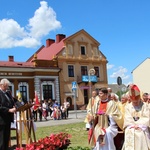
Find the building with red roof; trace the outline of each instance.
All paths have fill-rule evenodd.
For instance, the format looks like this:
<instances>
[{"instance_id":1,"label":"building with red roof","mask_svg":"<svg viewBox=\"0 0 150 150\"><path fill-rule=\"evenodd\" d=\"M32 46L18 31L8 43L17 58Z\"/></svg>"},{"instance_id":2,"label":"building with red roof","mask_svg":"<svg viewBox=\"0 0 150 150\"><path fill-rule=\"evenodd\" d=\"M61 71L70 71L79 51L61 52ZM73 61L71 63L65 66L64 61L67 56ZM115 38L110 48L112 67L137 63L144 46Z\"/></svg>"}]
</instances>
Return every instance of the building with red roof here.
<instances>
[{"instance_id":1,"label":"building with red roof","mask_svg":"<svg viewBox=\"0 0 150 150\"><path fill-rule=\"evenodd\" d=\"M12 82L10 87L14 96L16 97L16 91L19 90L22 94L23 98L27 100L34 98L34 91L37 91L40 100L49 99L57 100L61 104L65 98L69 101L73 109L76 105L80 108L88 103L88 101L91 96L91 91L98 88L103 87L107 87L107 71L106 67L107 63L107 60L103 53L99 49L100 43L84 30L83 29L67 37L63 34L56 35L56 39L46 39L46 46L42 45L26 62L15 62L13 56L9 56L9 60L4 62L5 61L0 61L0 78L7 78Z\"/></svg>"}]
</instances>

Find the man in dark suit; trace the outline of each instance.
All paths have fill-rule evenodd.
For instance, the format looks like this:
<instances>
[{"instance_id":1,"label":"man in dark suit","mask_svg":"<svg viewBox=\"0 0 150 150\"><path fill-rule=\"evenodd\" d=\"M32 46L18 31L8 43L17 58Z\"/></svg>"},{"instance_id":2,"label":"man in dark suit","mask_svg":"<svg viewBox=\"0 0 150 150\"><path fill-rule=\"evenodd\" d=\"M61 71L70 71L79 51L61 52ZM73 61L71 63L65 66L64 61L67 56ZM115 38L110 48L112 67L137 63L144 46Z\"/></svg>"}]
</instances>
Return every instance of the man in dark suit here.
<instances>
[{"instance_id":1,"label":"man in dark suit","mask_svg":"<svg viewBox=\"0 0 150 150\"><path fill-rule=\"evenodd\" d=\"M16 108L14 106L14 102L13 97L12 97L10 92L7 91L10 83L9 80L5 79L2 79L0 82L0 150L8 150L8 146L10 137L10 130L11 122L15 121L14 120L14 112L16 112Z\"/></svg>"}]
</instances>

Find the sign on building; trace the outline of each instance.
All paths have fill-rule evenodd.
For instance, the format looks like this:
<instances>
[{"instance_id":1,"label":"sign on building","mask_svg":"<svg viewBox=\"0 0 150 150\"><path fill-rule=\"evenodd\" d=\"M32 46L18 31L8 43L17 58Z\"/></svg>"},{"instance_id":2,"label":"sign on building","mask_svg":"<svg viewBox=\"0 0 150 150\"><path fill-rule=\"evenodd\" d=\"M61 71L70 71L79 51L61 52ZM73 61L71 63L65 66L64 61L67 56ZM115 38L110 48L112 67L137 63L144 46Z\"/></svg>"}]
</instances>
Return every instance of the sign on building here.
<instances>
[{"instance_id":1,"label":"sign on building","mask_svg":"<svg viewBox=\"0 0 150 150\"><path fill-rule=\"evenodd\" d=\"M85 82L90 82L88 81L93 82L97 82L97 76L93 75L89 76L87 75L83 75L82 77L82 81Z\"/></svg>"}]
</instances>

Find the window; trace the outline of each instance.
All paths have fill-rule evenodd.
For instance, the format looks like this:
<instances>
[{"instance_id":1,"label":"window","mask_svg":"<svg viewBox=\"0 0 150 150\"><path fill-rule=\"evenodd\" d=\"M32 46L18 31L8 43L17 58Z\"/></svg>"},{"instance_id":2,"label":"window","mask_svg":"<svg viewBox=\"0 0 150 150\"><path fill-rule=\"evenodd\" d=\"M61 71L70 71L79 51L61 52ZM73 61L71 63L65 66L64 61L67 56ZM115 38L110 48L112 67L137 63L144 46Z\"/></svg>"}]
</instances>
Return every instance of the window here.
<instances>
[{"instance_id":1,"label":"window","mask_svg":"<svg viewBox=\"0 0 150 150\"><path fill-rule=\"evenodd\" d=\"M50 85L46 84L48 85L43 85L43 96L44 100L49 99L53 99L52 86L53 85Z\"/></svg>"},{"instance_id":2,"label":"window","mask_svg":"<svg viewBox=\"0 0 150 150\"><path fill-rule=\"evenodd\" d=\"M18 84L18 88L21 94L22 100L25 104L29 99L28 90L28 83L26 82L21 82Z\"/></svg>"},{"instance_id":3,"label":"window","mask_svg":"<svg viewBox=\"0 0 150 150\"><path fill-rule=\"evenodd\" d=\"M72 65L68 65L68 77L74 77L74 66Z\"/></svg>"},{"instance_id":4,"label":"window","mask_svg":"<svg viewBox=\"0 0 150 150\"><path fill-rule=\"evenodd\" d=\"M27 87L23 85L21 87L20 85L20 90L22 94L22 98L23 100L27 100Z\"/></svg>"},{"instance_id":5,"label":"window","mask_svg":"<svg viewBox=\"0 0 150 150\"><path fill-rule=\"evenodd\" d=\"M85 46L81 46L81 55L85 55L86 53Z\"/></svg>"},{"instance_id":6,"label":"window","mask_svg":"<svg viewBox=\"0 0 150 150\"><path fill-rule=\"evenodd\" d=\"M99 77L99 67L94 67L95 73L96 76Z\"/></svg>"},{"instance_id":7,"label":"window","mask_svg":"<svg viewBox=\"0 0 150 150\"><path fill-rule=\"evenodd\" d=\"M55 99L55 94L54 83L51 81L43 81L41 84L41 89L42 93L41 94L41 98L42 100L47 99Z\"/></svg>"},{"instance_id":8,"label":"window","mask_svg":"<svg viewBox=\"0 0 150 150\"><path fill-rule=\"evenodd\" d=\"M81 75L88 75L87 68L87 66L81 66Z\"/></svg>"}]
</instances>

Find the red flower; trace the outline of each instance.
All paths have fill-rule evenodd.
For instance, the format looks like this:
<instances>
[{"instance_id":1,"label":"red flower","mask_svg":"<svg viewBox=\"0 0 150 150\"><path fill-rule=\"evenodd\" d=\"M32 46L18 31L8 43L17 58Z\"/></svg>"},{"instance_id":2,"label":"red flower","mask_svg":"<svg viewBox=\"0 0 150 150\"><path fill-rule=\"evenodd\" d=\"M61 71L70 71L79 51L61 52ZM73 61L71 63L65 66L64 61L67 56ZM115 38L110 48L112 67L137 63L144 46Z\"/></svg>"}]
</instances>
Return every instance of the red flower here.
<instances>
[{"instance_id":1,"label":"red flower","mask_svg":"<svg viewBox=\"0 0 150 150\"><path fill-rule=\"evenodd\" d=\"M56 134L52 134L48 137L42 138L37 141L39 142L34 142L30 144L27 144L25 148L16 148L16 150L25 150L23 149L28 150L47 150L51 149L49 150L54 150L58 148L67 148L70 144L70 139L68 139L72 136L66 133L61 132L61 133Z\"/></svg>"}]
</instances>

